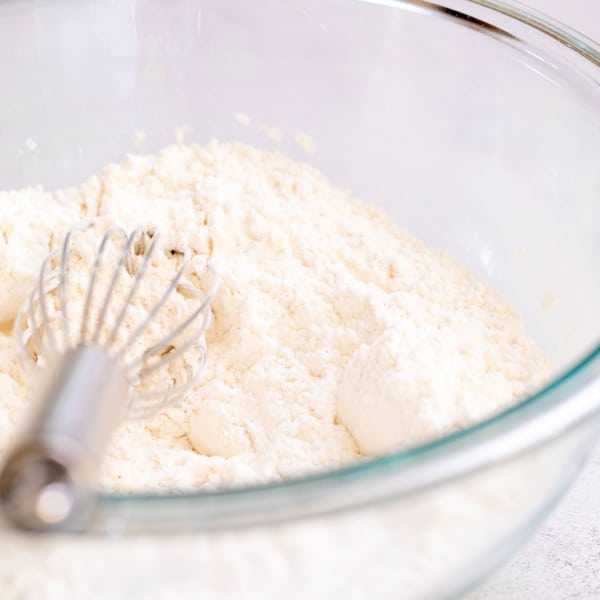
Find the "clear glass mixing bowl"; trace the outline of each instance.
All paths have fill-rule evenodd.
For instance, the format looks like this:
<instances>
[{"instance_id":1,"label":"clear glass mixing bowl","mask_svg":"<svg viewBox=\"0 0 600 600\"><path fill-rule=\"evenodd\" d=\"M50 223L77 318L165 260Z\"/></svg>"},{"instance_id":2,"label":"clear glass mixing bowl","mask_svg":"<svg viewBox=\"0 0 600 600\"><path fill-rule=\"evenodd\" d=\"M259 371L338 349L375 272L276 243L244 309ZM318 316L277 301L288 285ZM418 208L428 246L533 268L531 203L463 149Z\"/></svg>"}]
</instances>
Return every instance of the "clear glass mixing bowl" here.
<instances>
[{"instance_id":1,"label":"clear glass mixing bowl","mask_svg":"<svg viewBox=\"0 0 600 600\"><path fill-rule=\"evenodd\" d=\"M26 536L5 527L0 540L0 586L3 598L312 598L435 598L455 596L489 572L528 536L578 471L598 430L600 398L600 47L514 2L450 0L442 6L422 1L277 0L145 0L7 1L0 6L0 189L41 183L49 188L75 183L129 151L154 151L173 141L175 128L189 140L238 139L314 163L338 184L391 212L400 225L465 262L521 310L527 329L555 363L555 378L548 387L511 410L466 431L426 445L306 479L235 491L163 497L102 497L85 535ZM314 140L316 148L307 154L301 134ZM266 134L276 126L284 136L280 142Z\"/></svg>"}]
</instances>

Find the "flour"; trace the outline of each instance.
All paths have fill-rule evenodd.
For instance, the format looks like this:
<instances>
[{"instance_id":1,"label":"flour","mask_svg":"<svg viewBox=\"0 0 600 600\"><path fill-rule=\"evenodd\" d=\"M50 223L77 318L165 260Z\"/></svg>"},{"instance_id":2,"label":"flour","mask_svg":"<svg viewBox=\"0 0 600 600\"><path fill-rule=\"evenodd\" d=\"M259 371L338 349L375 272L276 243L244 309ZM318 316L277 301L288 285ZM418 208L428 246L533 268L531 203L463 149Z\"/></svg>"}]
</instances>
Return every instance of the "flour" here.
<instances>
[{"instance_id":1,"label":"flour","mask_svg":"<svg viewBox=\"0 0 600 600\"><path fill-rule=\"evenodd\" d=\"M10 322L34 280L45 253L61 244L65 230L86 217L106 217L126 228L162 226L166 245L187 244L195 255L215 261L223 275L206 338L209 360L206 373L187 399L145 422L125 423L115 435L105 461L101 484L105 490L128 492L158 489L168 491L234 485L291 477L357 460L361 456L412 445L471 424L502 409L541 383L547 375L547 361L522 331L517 314L463 266L399 230L382 212L333 187L319 171L279 155L242 145L212 142L205 147L172 145L157 156L129 156L122 165L111 165L77 189L48 193L36 188L0 194L0 278L0 322ZM9 334L0 334L0 432L3 445L27 403L29 388L14 357L14 344Z\"/></svg>"}]
</instances>

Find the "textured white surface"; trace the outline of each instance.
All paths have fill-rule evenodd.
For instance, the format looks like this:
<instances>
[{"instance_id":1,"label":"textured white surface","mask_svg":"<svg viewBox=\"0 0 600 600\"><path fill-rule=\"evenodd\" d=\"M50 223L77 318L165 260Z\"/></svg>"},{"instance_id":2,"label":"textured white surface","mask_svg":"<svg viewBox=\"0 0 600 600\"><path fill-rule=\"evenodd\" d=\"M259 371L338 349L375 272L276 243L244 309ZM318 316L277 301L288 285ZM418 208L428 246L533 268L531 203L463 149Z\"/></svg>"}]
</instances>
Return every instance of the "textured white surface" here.
<instances>
[{"instance_id":1,"label":"textured white surface","mask_svg":"<svg viewBox=\"0 0 600 600\"><path fill-rule=\"evenodd\" d=\"M600 501L600 447L597 447L585 469L544 525L530 541L511 561L480 588L468 596L468 600L589 600L600 598Z\"/></svg>"},{"instance_id":2,"label":"textured white surface","mask_svg":"<svg viewBox=\"0 0 600 600\"><path fill-rule=\"evenodd\" d=\"M600 447L597 447L588 464L572 488L544 525L525 547L501 570L476 591L468 596L468 600L589 600L600 598ZM568 2L561 0L526 0L526 4L555 18L596 41L600 41L600 2L596 0L575 0Z\"/></svg>"}]
</instances>

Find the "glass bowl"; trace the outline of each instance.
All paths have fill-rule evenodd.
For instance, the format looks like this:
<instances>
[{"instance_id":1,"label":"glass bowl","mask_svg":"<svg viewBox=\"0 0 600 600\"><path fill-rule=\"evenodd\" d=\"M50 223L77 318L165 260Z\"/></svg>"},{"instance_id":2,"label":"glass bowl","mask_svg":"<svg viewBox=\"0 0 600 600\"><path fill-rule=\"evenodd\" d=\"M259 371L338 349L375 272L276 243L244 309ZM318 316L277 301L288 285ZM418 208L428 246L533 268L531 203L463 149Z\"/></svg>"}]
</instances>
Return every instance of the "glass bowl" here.
<instances>
[{"instance_id":1,"label":"glass bowl","mask_svg":"<svg viewBox=\"0 0 600 600\"><path fill-rule=\"evenodd\" d=\"M466 263L520 309L527 330L554 362L554 378L546 388L510 410L467 430L424 445L303 479L237 490L169 496L101 496L87 529L79 535L28 536L4 526L0 539L0 583L3 598L312 598L436 598L456 596L485 576L525 540L577 474L600 427L600 274L600 46L515 2L449 0L443 6L423 1L297 0L293 1L193 0L102 0L37 2L8 0L0 4L0 189L40 184L48 188L75 184L125 152L153 152L185 135L187 141L240 140L315 164L335 182L388 211L401 226ZM283 137L266 135L275 126Z\"/></svg>"}]
</instances>

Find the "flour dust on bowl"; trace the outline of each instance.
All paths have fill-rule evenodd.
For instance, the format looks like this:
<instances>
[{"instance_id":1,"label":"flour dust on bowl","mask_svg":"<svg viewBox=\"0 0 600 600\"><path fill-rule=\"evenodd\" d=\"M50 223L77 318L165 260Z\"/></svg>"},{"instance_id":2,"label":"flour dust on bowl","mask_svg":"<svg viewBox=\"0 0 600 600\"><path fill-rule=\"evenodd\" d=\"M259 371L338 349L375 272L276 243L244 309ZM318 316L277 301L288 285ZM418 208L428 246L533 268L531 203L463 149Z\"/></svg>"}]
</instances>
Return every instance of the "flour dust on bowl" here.
<instances>
[{"instance_id":1,"label":"flour dust on bowl","mask_svg":"<svg viewBox=\"0 0 600 600\"><path fill-rule=\"evenodd\" d=\"M208 364L202 379L184 399L152 419L123 425L114 435L103 462L94 508L79 534L26 535L4 524L0 576L4 597L161 598L435 598L457 596L499 564L527 537L579 470L598 427L599 357L600 99L598 46L550 20L508 4L453 1L444 6L420 2L215 2L11 2L0 6L1 141L0 196L0 331L1 432L3 460L29 402L31 384L17 361L12 322L48 252L62 244L66 231L91 217L130 229L158 222L168 250L189 247L194 256L210 258L223 275L206 334Z\"/></svg>"}]
</instances>

